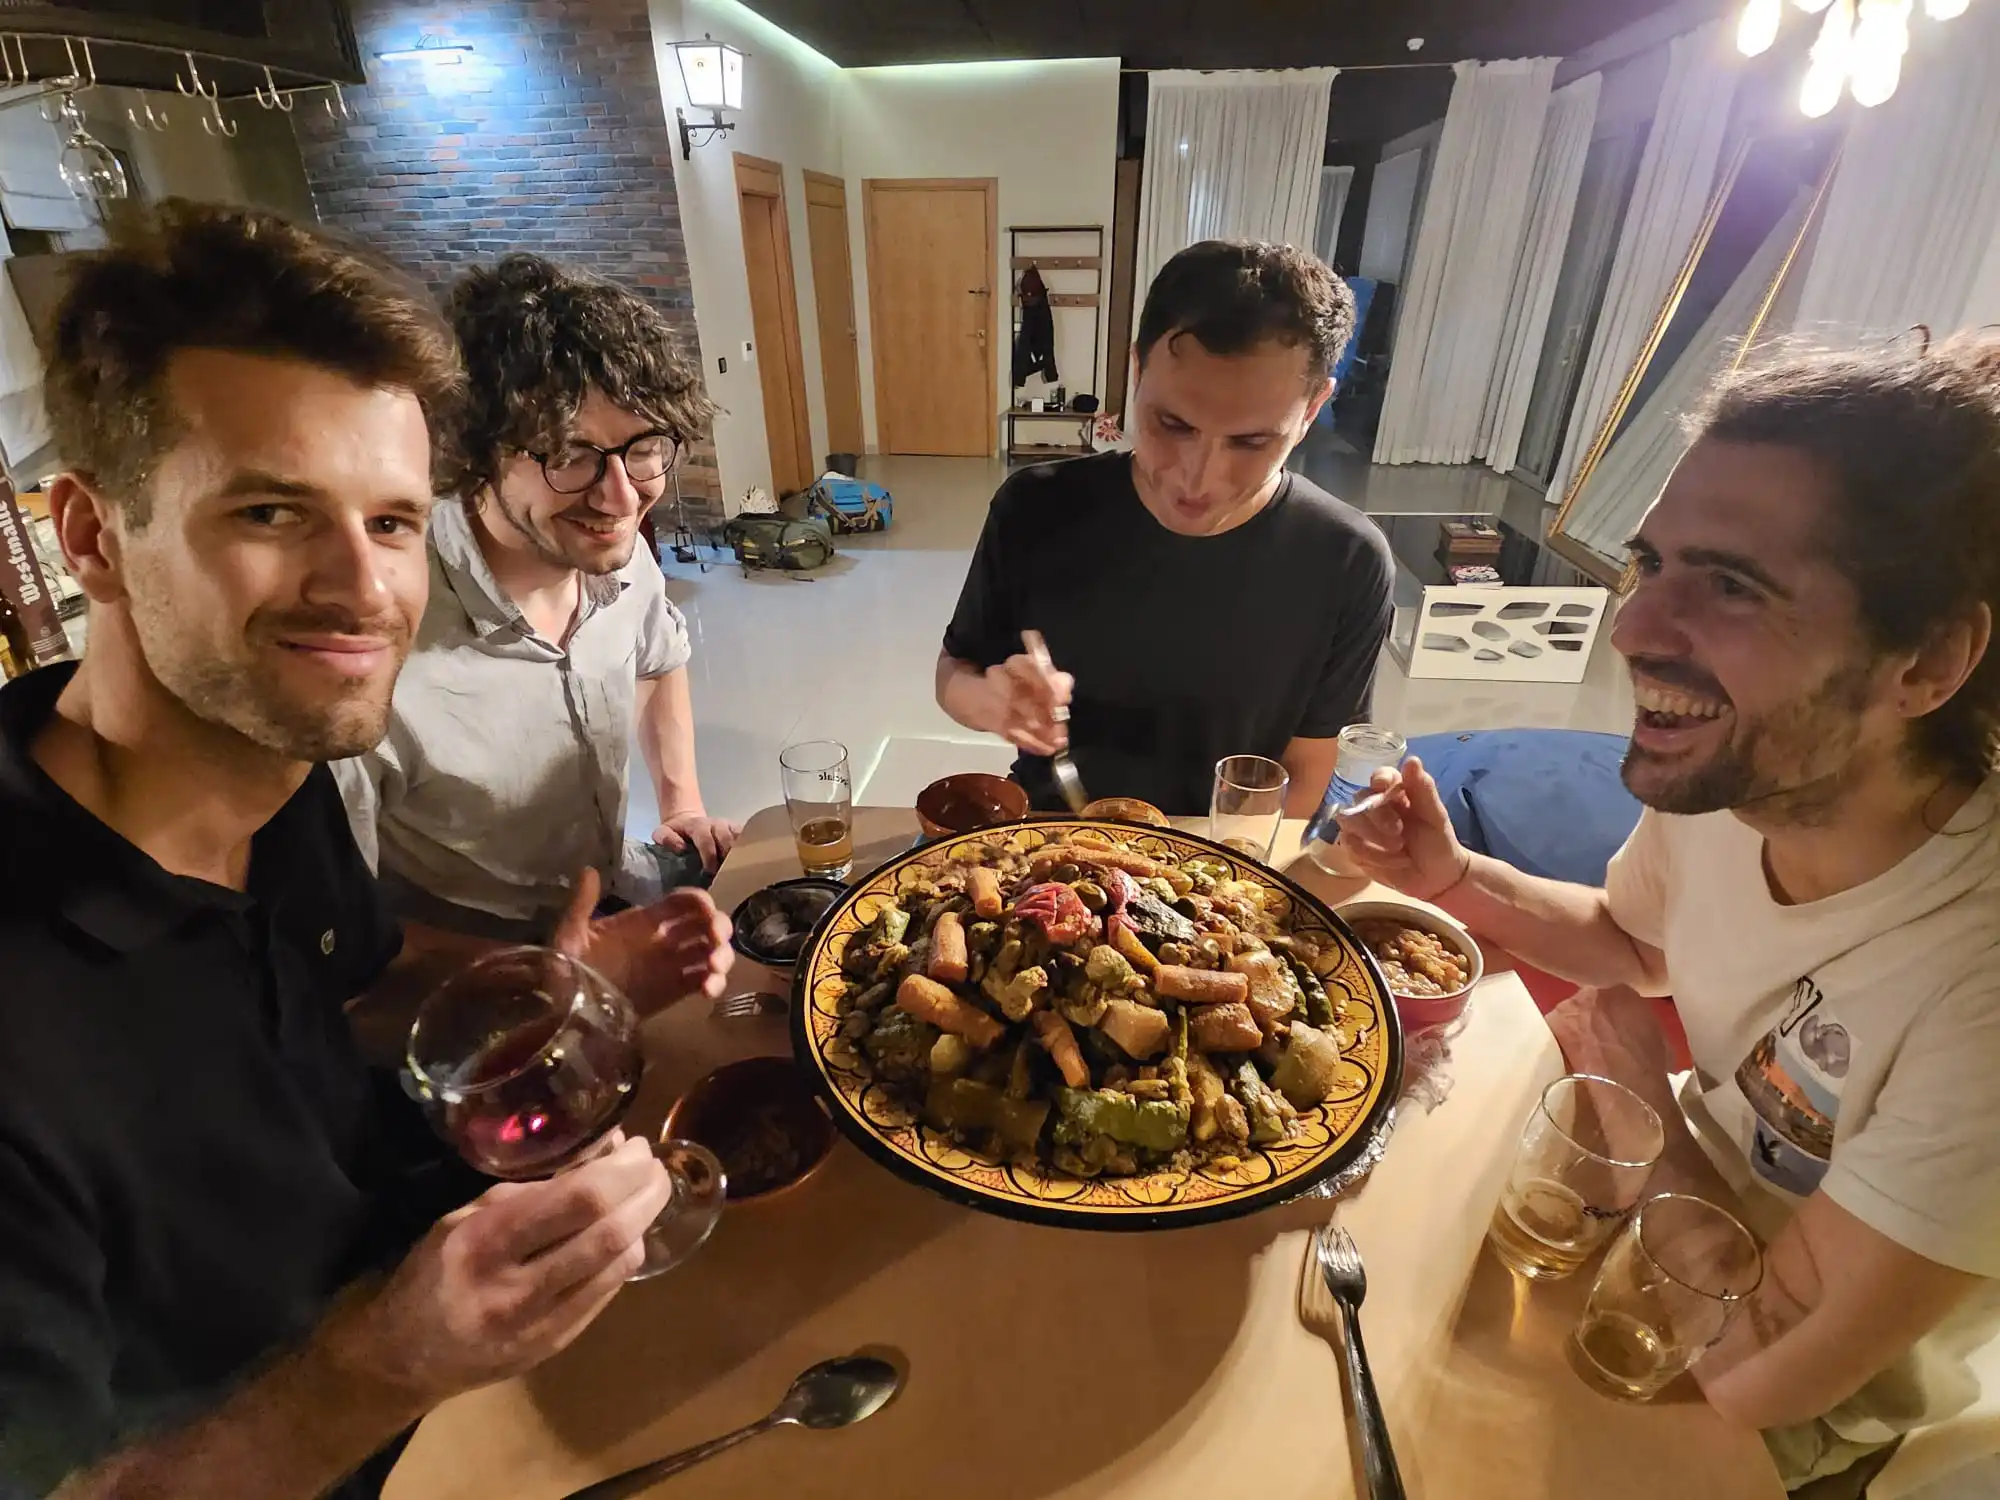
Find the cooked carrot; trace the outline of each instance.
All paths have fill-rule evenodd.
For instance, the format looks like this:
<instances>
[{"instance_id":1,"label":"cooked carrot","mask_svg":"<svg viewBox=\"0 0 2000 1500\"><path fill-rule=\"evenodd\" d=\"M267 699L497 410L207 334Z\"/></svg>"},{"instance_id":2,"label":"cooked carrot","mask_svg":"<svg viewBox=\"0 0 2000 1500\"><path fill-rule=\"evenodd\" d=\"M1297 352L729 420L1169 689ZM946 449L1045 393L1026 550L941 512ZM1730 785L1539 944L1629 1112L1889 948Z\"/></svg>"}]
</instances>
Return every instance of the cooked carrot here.
<instances>
[{"instance_id":1,"label":"cooked carrot","mask_svg":"<svg viewBox=\"0 0 2000 1500\"><path fill-rule=\"evenodd\" d=\"M1247 1003L1231 1003L1204 1007L1189 1013L1189 1042L1191 1048L1204 1052L1240 1052L1254 1050L1263 1043L1263 1033Z\"/></svg>"},{"instance_id":2,"label":"cooked carrot","mask_svg":"<svg viewBox=\"0 0 2000 1500\"><path fill-rule=\"evenodd\" d=\"M1004 1033L1002 1025L979 1007L962 999L940 983L920 975L910 975L901 982L895 999L898 1007L911 1015L961 1037L982 1049L990 1047L999 1041Z\"/></svg>"},{"instance_id":3,"label":"cooked carrot","mask_svg":"<svg viewBox=\"0 0 2000 1500\"><path fill-rule=\"evenodd\" d=\"M1174 965L1160 965L1153 977L1153 982L1160 996L1194 1005L1239 1004L1246 1001L1250 992L1250 977L1241 973L1209 971Z\"/></svg>"},{"instance_id":4,"label":"cooked carrot","mask_svg":"<svg viewBox=\"0 0 2000 1500\"><path fill-rule=\"evenodd\" d=\"M1157 958L1124 919L1118 918L1107 922L1113 946L1139 973L1150 976L1157 974L1161 966Z\"/></svg>"},{"instance_id":5,"label":"cooked carrot","mask_svg":"<svg viewBox=\"0 0 2000 1500\"><path fill-rule=\"evenodd\" d=\"M926 967L930 978L945 983L960 983L966 980L969 972L966 935L960 918L956 912L946 912L939 917L932 931L930 951Z\"/></svg>"},{"instance_id":6,"label":"cooked carrot","mask_svg":"<svg viewBox=\"0 0 2000 1500\"><path fill-rule=\"evenodd\" d=\"M1042 1044L1058 1068L1069 1088L1089 1088L1090 1076L1088 1068L1081 1056L1074 1034L1065 1019L1053 1011L1034 1011L1031 1021Z\"/></svg>"},{"instance_id":7,"label":"cooked carrot","mask_svg":"<svg viewBox=\"0 0 2000 1500\"><path fill-rule=\"evenodd\" d=\"M1148 856L1129 850L1088 843L1062 843L1036 850L1031 869L1038 879L1059 863L1094 864L1103 868L1122 870L1141 877L1159 877L1168 867Z\"/></svg>"},{"instance_id":8,"label":"cooked carrot","mask_svg":"<svg viewBox=\"0 0 2000 1500\"><path fill-rule=\"evenodd\" d=\"M1004 908L999 875L996 870L984 866L971 868L967 874L967 890L977 916L988 920L997 919L1002 915Z\"/></svg>"}]
</instances>

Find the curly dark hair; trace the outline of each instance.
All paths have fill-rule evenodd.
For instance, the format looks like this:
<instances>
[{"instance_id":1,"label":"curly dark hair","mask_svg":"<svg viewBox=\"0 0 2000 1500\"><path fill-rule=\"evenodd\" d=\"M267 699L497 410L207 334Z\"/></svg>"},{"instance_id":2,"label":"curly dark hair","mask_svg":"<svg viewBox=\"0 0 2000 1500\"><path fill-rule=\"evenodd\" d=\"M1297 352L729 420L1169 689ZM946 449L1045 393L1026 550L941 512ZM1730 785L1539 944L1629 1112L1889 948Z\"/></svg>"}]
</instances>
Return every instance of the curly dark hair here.
<instances>
[{"instance_id":1,"label":"curly dark hair","mask_svg":"<svg viewBox=\"0 0 2000 1500\"><path fill-rule=\"evenodd\" d=\"M408 389L424 407L440 472L450 468L439 448L453 429L462 380L453 339L426 290L377 253L322 230L305 228L269 211L168 198L151 209L129 206L111 216L107 247L81 255L70 269L53 317L44 393L56 448L66 463L105 493L135 528L151 518L149 483L159 460L177 439L181 424L169 401L166 374L175 353L197 348L286 357L330 369L366 385Z\"/></svg>"},{"instance_id":2,"label":"curly dark hair","mask_svg":"<svg viewBox=\"0 0 2000 1500\"><path fill-rule=\"evenodd\" d=\"M459 339L469 374L469 395L459 438L460 467L450 488L468 500L496 480L506 450L549 454L568 441L579 407L593 388L615 405L674 437L683 446L706 435L716 410L703 388L699 374L678 352L673 331L662 314L636 292L527 252L463 273L446 294L445 312Z\"/></svg>"},{"instance_id":3,"label":"curly dark hair","mask_svg":"<svg viewBox=\"0 0 2000 1500\"><path fill-rule=\"evenodd\" d=\"M1969 333L1931 348L1794 353L1725 378L1691 422L1694 435L1727 442L1777 444L1812 457L1829 482L1836 504L1821 539L1829 557L1854 588L1863 631L1880 654L1914 651L1985 606L2000 627L2000 338ZM1914 725L1913 749L1922 761L1961 780L1978 781L2000 766L2000 652L1991 645L1956 695Z\"/></svg>"},{"instance_id":4,"label":"curly dark hair","mask_svg":"<svg viewBox=\"0 0 2000 1500\"><path fill-rule=\"evenodd\" d=\"M1258 241L1209 240L1182 249L1161 267L1146 294L1135 340L1140 363L1163 337L1193 336L1207 351L1220 355L1242 354L1270 341L1307 350L1309 378L1315 382L1326 380L1355 329L1355 305L1352 290L1319 259L1291 246Z\"/></svg>"}]
</instances>

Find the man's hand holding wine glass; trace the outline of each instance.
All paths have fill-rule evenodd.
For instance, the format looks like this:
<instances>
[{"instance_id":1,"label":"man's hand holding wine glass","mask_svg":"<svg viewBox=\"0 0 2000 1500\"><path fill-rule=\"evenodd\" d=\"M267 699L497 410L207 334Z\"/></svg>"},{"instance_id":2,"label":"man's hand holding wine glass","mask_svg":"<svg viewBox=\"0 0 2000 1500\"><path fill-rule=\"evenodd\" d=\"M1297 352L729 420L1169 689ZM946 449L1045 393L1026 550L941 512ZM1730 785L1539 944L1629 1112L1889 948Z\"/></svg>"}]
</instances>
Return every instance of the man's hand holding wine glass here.
<instances>
[{"instance_id":1,"label":"man's hand holding wine glass","mask_svg":"<svg viewBox=\"0 0 2000 1500\"><path fill-rule=\"evenodd\" d=\"M593 917L602 889L597 871L587 869L577 877L569 906L554 929L550 946L595 968L629 997L641 1015L649 1015L675 1001L700 995L712 999L720 997L733 959L730 923L704 890L678 889L655 902L602 917Z\"/></svg>"},{"instance_id":2,"label":"man's hand holding wine glass","mask_svg":"<svg viewBox=\"0 0 2000 1500\"><path fill-rule=\"evenodd\" d=\"M343 1303L319 1329L314 1342L328 1363L392 1401L403 1401L419 1413L463 1391L524 1372L569 1345L646 1260L643 1235L671 1198L670 1175L643 1139L622 1137L614 1148L551 1179L501 1183L437 1223L378 1289Z\"/></svg>"}]
</instances>

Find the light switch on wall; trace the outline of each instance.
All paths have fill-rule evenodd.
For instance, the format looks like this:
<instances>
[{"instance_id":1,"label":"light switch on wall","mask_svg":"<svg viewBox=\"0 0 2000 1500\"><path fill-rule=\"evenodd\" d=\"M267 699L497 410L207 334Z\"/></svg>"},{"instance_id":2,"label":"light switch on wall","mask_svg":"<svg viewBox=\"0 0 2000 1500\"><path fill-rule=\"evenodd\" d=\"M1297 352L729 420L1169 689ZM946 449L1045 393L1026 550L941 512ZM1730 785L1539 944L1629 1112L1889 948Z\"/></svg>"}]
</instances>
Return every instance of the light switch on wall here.
<instances>
[{"instance_id":1,"label":"light switch on wall","mask_svg":"<svg viewBox=\"0 0 2000 1500\"><path fill-rule=\"evenodd\" d=\"M755 349L752 341L744 340L741 344L741 357L745 364L754 364L755 358Z\"/></svg>"}]
</instances>

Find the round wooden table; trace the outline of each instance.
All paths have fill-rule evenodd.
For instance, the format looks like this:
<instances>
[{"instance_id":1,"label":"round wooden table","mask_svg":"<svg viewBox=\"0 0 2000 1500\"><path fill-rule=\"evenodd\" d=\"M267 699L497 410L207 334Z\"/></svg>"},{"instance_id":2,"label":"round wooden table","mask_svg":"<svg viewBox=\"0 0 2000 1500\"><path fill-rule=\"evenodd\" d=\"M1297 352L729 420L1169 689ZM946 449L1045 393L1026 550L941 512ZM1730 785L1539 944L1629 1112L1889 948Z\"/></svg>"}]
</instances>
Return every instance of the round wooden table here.
<instances>
[{"instance_id":1,"label":"round wooden table","mask_svg":"<svg viewBox=\"0 0 2000 1500\"><path fill-rule=\"evenodd\" d=\"M892 1351L910 1370L903 1394L876 1418L843 1433L783 1429L657 1487L659 1496L905 1500L1131 1496L1135 1500L1335 1500L1359 1493L1350 1464L1337 1350L1298 1316L1309 1232L1336 1211L1327 1201L1299 1202L1232 1223L1151 1235L1032 1228L952 1206L896 1178L843 1143L814 1180L772 1202L731 1209L699 1256L657 1280L627 1289L573 1347L532 1374L453 1399L424 1421L388 1486L388 1500L544 1500L757 1418L775 1404L796 1372L821 1359L866 1348ZM1518 1133L1540 1088L1562 1071L1559 1053L1519 978L1503 971L1485 978L1453 1043L1451 1095L1434 1111L1405 1106L1382 1165L1337 1210L1367 1259L1367 1342L1410 1494L1440 1500L1522 1500L1616 1494L1623 1500L1782 1500L1783 1491L1758 1435L1726 1426L1686 1383L1651 1406L1621 1405L1585 1389L1561 1357L1588 1278L1528 1289L1481 1248ZM790 1051L783 1020L720 1021L695 1003L648 1023L651 1064L633 1125L651 1129L680 1089L723 1060ZM714 887L725 910L765 882L800 873L781 807L754 817ZM857 869L908 846L917 828L908 810L857 810ZM1300 859L1288 872L1332 901L1361 893ZM775 975L739 961L732 990L784 986Z\"/></svg>"}]
</instances>

